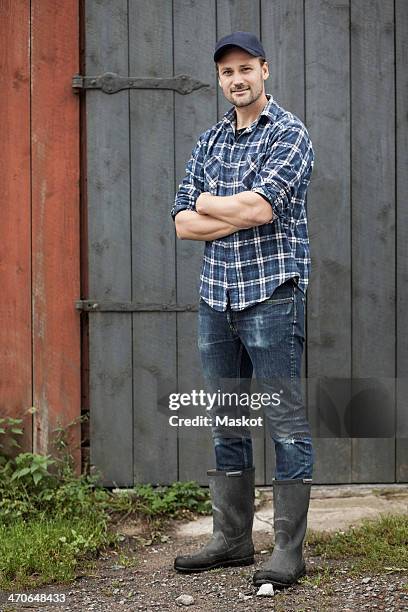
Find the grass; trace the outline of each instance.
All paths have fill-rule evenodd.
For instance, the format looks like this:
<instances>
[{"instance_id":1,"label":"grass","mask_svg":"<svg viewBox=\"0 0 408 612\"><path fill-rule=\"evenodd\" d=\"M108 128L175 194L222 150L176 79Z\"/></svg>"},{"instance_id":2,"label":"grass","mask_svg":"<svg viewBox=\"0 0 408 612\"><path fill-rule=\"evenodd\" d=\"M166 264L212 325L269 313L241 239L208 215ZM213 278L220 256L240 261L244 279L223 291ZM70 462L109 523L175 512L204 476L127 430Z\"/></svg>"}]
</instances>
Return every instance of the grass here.
<instances>
[{"instance_id":1,"label":"grass","mask_svg":"<svg viewBox=\"0 0 408 612\"><path fill-rule=\"evenodd\" d=\"M0 589L7 590L35 587L54 582L65 583L74 579L80 566L106 547L118 544L121 540L113 526L118 526L123 519L133 516L144 519L146 542L165 541L166 537L162 531L169 517L192 516L196 513L209 513L208 492L193 482L177 482L168 487L153 488L149 485L139 485L127 492L112 493L96 486L92 487L88 477L75 478L72 474L64 480L47 485L32 494L30 503L26 497L26 491L15 486L10 489L8 499L3 497L0 504ZM128 555L121 551L118 557L118 564L128 567L134 567L138 562L134 555ZM17 518L12 518L12 511L18 508Z\"/></svg>"},{"instance_id":2,"label":"grass","mask_svg":"<svg viewBox=\"0 0 408 612\"><path fill-rule=\"evenodd\" d=\"M65 583L71 581L75 577L78 565L85 557L89 558L90 553L97 551L102 545L106 545L114 541L114 536L110 536L106 527L106 522L100 520L100 517L85 516L81 518L61 518L55 517L50 520L37 519L27 523L20 520L9 526L0 526L0 587L5 590L34 587L53 582Z\"/></svg>"},{"instance_id":3,"label":"grass","mask_svg":"<svg viewBox=\"0 0 408 612\"><path fill-rule=\"evenodd\" d=\"M377 520L366 519L357 527L353 527L346 531L331 533L308 530L306 540L312 555L320 556L324 559L343 560L347 565L349 574L400 572L408 572L408 514L404 515L383 515ZM318 574L315 580L325 580L328 576L327 572L322 575Z\"/></svg>"},{"instance_id":4,"label":"grass","mask_svg":"<svg viewBox=\"0 0 408 612\"><path fill-rule=\"evenodd\" d=\"M145 542L164 541L163 527L169 517L178 517L209 513L211 509L208 491L203 489L195 482L176 482L168 487L155 487L143 484L125 492L112 493L98 484L99 474L76 476L66 440L67 428L57 428L56 451L53 457L27 452L19 452L18 438L23 435L22 419L0 418L0 589L11 590L35 587L54 582L62 583L72 581L81 567L106 547L118 544L122 539L116 532L120 522L132 516L142 519L145 526ZM119 551L118 564L128 567L137 564L137 558Z\"/></svg>"}]
</instances>

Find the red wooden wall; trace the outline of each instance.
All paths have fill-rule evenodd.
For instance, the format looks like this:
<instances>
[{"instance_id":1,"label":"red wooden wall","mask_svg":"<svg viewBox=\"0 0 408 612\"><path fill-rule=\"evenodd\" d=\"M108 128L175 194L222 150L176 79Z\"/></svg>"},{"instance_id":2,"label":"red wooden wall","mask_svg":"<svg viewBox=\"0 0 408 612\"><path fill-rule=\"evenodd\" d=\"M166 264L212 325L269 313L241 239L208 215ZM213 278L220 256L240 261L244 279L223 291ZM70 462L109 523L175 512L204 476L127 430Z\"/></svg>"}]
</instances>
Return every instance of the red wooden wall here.
<instances>
[{"instance_id":1,"label":"red wooden wall","mask_svg":"<svg viewBox=\"0 0 408 612\"><path fill-rule=\"evenodd\" d=\"M0 0L0 78L1 82L0 113L2 120L2 145L0 149L0 186L1 208L0 239L0 414L23 417L25 422L25 449L41 453L52 452L53 429L60 424L66 426L80 416L81 390L80 314L75 308L75 302L80 296L80 160L79 100L70 87L72 76L79 71L79 29L78 0L66 0L63 4L49 0ZM68 428L76 462L80 466L80 425ZM37 410L33 416L29 410L32 406Z\"/></svg>"}]
</instances>

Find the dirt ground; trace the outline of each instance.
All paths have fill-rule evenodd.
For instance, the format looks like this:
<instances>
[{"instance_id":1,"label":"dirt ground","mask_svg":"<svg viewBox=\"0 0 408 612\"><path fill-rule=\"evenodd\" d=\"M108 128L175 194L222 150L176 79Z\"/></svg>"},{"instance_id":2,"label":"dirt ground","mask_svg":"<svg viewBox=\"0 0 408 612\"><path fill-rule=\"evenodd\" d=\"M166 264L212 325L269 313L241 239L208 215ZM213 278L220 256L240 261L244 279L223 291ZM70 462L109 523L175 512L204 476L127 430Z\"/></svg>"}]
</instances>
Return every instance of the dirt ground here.
<instances>
[{"instance_id":1,"label":"dirt ground","mask_svg":"<svg viewBox=\"0 0 408 612\"><path fill-rule=\"evenodd\" d=\"M209 524L204 518L193 522L171 521L161 544L141 545L140 536L146 536L142 525L129 520L117 529L124 537L119 550L105 552L70 585L44 587L31 592L65 594L65 604L46 604L32 603L18 604L7 603L7 593L0 597L0 610L6 612L34 609L49 612L61 609L84 612L127 611L179 611L184 608L194 611L231 611L275 610L280 612L301 611L354 612L364 610L408 611L408 572L394 568L380 575L350 576L346 562L324 560L313 555L306 546L307 581L284 590L276 590L273 597L264 598L256 595L257 589L252 584L252 574L265 557L267 548L272 545L270 524L264 523L265 530L260 529L261 521L253 534L256 553L255 565L241 568L225 568L196 574L184 575L176 573L173 568L174 556L194 551L207 541ZM314 518L324 515L323 501L326 497L328 512L334 496L315 489L311 503ZM338 501L351 496L367 498L356 500L355 507L364 507L372 494L370 490L360 489L359 495L337 492ZM380 495L382 501L389 498L390 504L401 503L400 490L396 498L394 494ZM190 595L194 601L188 607L176 601L180 595ZM268 517L268 500L256 514ZM322 572L329 578L329 582L316 579ZM201 521L201 527L194 532L193 526ZM347 512L343 503L341 514L343 518ZM383 504L376 504L383 511Z\"/></svg>"},{"instance_id":2,"label":"dirt ground","mask_svg":"<svg viewBox=\"0 0 408 612\"><path fill-rule=\"evenodd\" d=\"M373 575L357 578L347 578L347 566L341 562L323 562L317 557L308 556L307 547L305 553L308 577L313 578L325 567L331 576L330 585L296 585L282 591L276 591L273 597L265 598L256 596L257 589L250 583L254 569L262 561L265 542L270 539L270 534L258 531L254 536L256 551L256 565L243 568L228 568L190 575L180 575L173 571L173 559L178 554L191 552L206 541L206 537L182 538L176 536L176 530L173 525L168 541L162 544L130 549L132 537L122 543L128 561L132 554L136 554L137 566L127 568L119 562L121 556L110 551L97 561L94 568L68 586L43 588L32 592L65 593L66 604L47 605L34 603L19 605L3 604L2 611L37 609L43 612L54 612L59 607L74 611L129 611L140 610L179 611L184 608L194 611L223 612L232 611L275 610L281 612L300 611L355 612L363 610L380 610L393 611L408 610L408 591L403 589L402 583L407 581L407 575L396 572L380 576ZM182 594L193 596L194 602L189 606L179 605L176 600Z\"/></svg>"}]
</instances>

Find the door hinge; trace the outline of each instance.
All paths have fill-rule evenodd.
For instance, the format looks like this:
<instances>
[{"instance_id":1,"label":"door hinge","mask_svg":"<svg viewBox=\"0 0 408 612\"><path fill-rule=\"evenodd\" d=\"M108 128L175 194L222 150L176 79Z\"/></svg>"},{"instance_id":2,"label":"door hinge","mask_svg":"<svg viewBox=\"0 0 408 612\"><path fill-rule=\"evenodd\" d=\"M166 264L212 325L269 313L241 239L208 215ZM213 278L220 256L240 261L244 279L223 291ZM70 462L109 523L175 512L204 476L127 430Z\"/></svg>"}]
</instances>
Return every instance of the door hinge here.
<instances>
[{"instance_id":1,"label":"door hinge","mask_svg":"<svg viewBox=\"0 0 408 612\"><path fill-rule=\"evenodd\" d=\"M84 90L89 89L100 89L105 93L112 94L124 89L158 89L173 90L183 95L192 93L195 90L211 87L210 86L187 75L182 74L171 78L155 78L123 77L113 72L107 72L98 76L90 76L74 75L72 81L72 87L75 93L79 93Z\"/></svg>"},{"instance_id":2,"label":"door hinge","mask_svg":"<svg viewBox=\"0 0 408 612\"><path fill-rule=\"evenodd\" d=\"M164 304L127 302L120 302L93 300L76 300L75 305L76 309L88 312L192 312L197 311L197 304Z\"/></svg>"}]
</instances>

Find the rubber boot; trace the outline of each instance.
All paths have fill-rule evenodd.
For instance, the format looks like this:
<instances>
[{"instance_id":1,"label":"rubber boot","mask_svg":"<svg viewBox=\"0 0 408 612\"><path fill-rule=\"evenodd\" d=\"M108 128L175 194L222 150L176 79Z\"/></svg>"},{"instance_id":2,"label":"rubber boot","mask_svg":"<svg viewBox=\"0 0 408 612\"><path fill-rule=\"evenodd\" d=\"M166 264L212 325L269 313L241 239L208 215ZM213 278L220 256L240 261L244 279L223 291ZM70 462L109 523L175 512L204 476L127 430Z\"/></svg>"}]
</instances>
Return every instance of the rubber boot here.
<instances>
[{"instance_id":1,"label":"rubber boot","mask_svg":"<svg viewBox=\"0 0 408 612\"><path fill-rule=\"evenodd\" d=\"M312 479L305 479L273 480L274 529L275 537L275 544L271 557L265 561L253 576L253 583L258 586L264 583L270 583L279 588L289 586L295 582L306 573L305 562L303 556L303 542L305 537Z\"/></svg>"},{"instance_id":2,"label":"rubber boot","mask_svg":"<svg viewBox=\"0 0 408 612\"><path fill-rule=\"evenodd\" d=\"M252 531L254 512L254 483L255 467L236 471L220 471L215 469L207 471L212 502L213 520L213 533L211 539L201 550L190 556L179 556L175 559L174 567L177 571L186 573L203 571L219 567L238 566L248 565L254 563L254 548L252 540Z\"/></svg>"}]
</instances>

